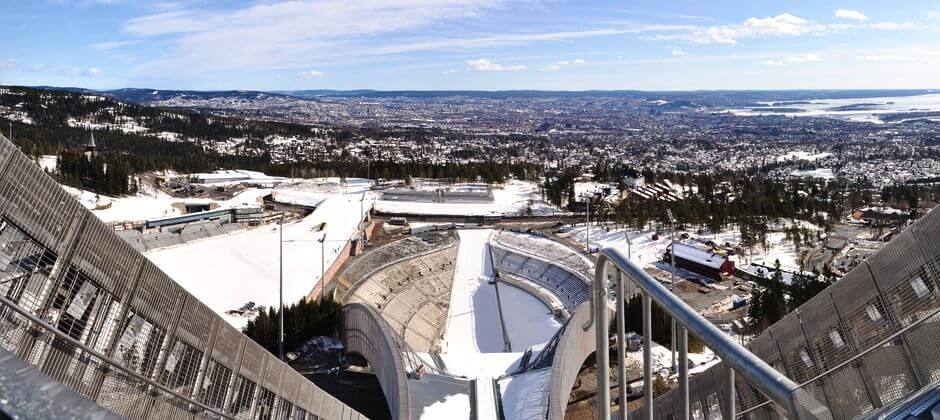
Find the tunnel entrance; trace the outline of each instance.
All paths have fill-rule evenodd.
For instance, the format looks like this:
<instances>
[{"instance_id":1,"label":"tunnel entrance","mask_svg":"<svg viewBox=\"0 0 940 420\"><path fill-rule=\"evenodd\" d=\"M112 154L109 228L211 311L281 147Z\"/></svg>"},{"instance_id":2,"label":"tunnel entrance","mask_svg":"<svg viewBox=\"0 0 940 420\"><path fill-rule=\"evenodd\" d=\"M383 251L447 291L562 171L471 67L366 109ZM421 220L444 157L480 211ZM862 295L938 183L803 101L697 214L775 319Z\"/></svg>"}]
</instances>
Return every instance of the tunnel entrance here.
<instances>
[{"instance_id":1,"label":"tunnel entrance","mask_svg":"<svg viewBox=\"0 0 940 420\"><path fill-rule=\"evenodd\" d=\"M391 420L391 414L385 396L375 375L355 370L345 370L337 374L323 373L303 375L319 387L345 404L353 408L370 419L379 420Z\"/></svg>"}]
</instances>

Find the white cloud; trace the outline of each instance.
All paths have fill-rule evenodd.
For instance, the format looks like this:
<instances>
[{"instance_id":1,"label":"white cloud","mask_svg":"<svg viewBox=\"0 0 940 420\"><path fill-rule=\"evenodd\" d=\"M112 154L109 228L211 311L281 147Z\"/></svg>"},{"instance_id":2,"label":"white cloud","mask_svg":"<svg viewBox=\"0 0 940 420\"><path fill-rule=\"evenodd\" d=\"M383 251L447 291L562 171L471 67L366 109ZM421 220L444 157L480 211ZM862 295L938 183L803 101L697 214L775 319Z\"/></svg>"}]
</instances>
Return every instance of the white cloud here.
<instances>
[{"instance_id":1,"label":"white cloud","mask_svg":"<svg viewBox=\"0 0 940 420\"><path fill-rule=\"evenodd\" d=\"M787 57L786 60L788 62L794 63L813 62L819 62L824 60L821 56L814 54L804 54L806 55Z\"/></svg>"},{"instance_id":2,"label":"white cloud","mask_svg":"<svg viewBox=\"0 0 940 420\"><path fill-rule=\"evenodd\" d=\"M62 73L63 75L71 77L97 77L101 76L102 72L101 68L96 67L92 67L85 69L81 67L77 66L72 66L63 70Z\"/></svg>"},{"instance_id":3,"label":"white cloud","mask_svg":"<svg viewBox=\"0 0 940 420\"><path fill-rule=\"evenodd\" d=\"M796 63L819 62L824 61L823 57L816 54L802 54L804 55L789 56L778 59L770 59L759 62L763 65L778 67L791 63Z\"/></svg>"},{"instance_id":4,"label":"white cloud","mask_svg":"<svg viewBox=\"0 0 940 420\"><path fill-rule=\"evenodd\" d=\"M834 17L844 19L854 20L858 22L863 22L869 19L868 17L859 11L855 10L845 9L838 9L834 11Z\"/></svg>"},{"instance_id":5,"label":"white cloud","mask_svg":"<svg viewBox=\"0 0 940 420\"><path fill-rule=\"evenodd\" d=\"M324 73L320 71L314 69L314 70L305 71L297 73L298 78L299 77L308 78L316 78L321 77L325 74Z\"/></svg>"},{"instance_id":6,"label":"white cloud","mask_svg":"<svg viewBox=\"0 0 940 420\"><path fill-rule=\"evenodd\" d=\"M855 20L860 23L835 23L823 24L811 21L789 13L783 13L775 16L762 18L752 17L739 24L722 25L686 30L676 30L671 33L659 33L643 38L651 40L672 41L676 40L702 44L713 44L736 45L742 40L771 37L794 37L804 35L818 35L834 33L855 29L890 30L912 29L917 26L911 22L896 23L890 22L883 22L868 24L861 24L867 17L856 11L841 9L835 12L838 17Z\"/></svg>"},{"instance_id":7,"label":"white cloud","mask_svg":"<svg viewBox=\"0 0 940 420\"><path fill-rule=\"evenodd\" d=\"M682 57L687 55L687 53L686 52L682 50L677 48L672 48L671 51L672 56L678 57Z\"/></svg>"},{"instance_id":8,"label":"white cloud","mask_svg":"<svg viewBox=\"0 0 940 420\"><path fill-rule=\"evenodd\" d=\"M541 68L542 71L558 71L562 69L562 67L567 66L574 64L577 65L584 64L588 61L579 58L572 60L566 60L558 61L554 63L548 65Z\"/></svg>"},{"instance_id":9,"label":"white cloud","mask_svg":"<svg viewBox=\"0 0 940 420\"><path fill-rule=\"evenodd\" d=\"M813 23L805 19L789 13L783 13L776 16L762 18L750 17L740 24L713 26L676 34L655 35L647 38L655 40L682 40L695 43L735 45L742 39L776 36L797 36L817 32L825 31L825 26Z\"/></svg>"},{"instance_id":10,"label":"white cloud","mask_svg":"<svg viewBox=\"0 0 940 420\"><path fill-rule=\"evenodd\" d=\"M493 62L491 60L484 58L472 60L467 60L466 63L471 69L479 71L494 71L498 72L507 71L521 71L527 68L525 65L518 64L510 65L504 65Z\"/></svg>"},{"instance_id":11,"label":"white cloud","mask_svg":"<svg viewBox=\"0 0 940 420\"><path fill-rule=\"evenodd\" d=\"M916 25L912 22L904 22L900 23L888 22L881 22L877 23L873 23L869 25L870 28L880 30L906 30L913 29Z\"/></svg>"},{"instance_id":12,"label":"white cloud","mask_svg":"<svg viewBox=\"0 0 940 420\"><path fill-rule=\"evenodd\" d=\"M421 35L416 39L391 38L389 34L407 34L442 23L479 17L487 12L503 8L509 3L522 0L393 0L354 2L343 0L293 0L289 1L255 1L239 6L207 6L203 8L180 8L155 12L126 21L122 28L126 34L143 38L156 38L171 46L162 57L141 65L138 70L146 74L162 74L170 70L178 74L207 73L220 70L272 70L303 67L328 59L412 51L420 49L446 48L467 41ZM503 39L479 39L479 43L499 42ZM401 46L396 46L388 39L393 39Z\"/></svg>"},{"instance_id":13,"label":"white cloud","mask_svg":"<svg viewBox=\"0 0 940 420\"><path fill-rule=\"evenodd\" d=\"M263 0L235 6L233 2L192 2L179 7L160 9L124 22L123 33L146 40L153 39L168 47L160 56L138 66L136 70L138 76L173 74L180 76L238 69L242 71L302 68L325 62L344 62L370 59L375 56L423 51L458 50L614 36L626 34L657 33L694 29L691 25L612 23L605 26L565 31L524 30L464 35L463 24L472 20L482 20L492 13L529 5L534 0L392 0L370 1L326 0Z\"/></svg>"},{"instance_id":14,"label":"white cloud","mask_svg":"<svg viewBox=\"0 0 940 420\"><path fill-rule=\"evenodd\" d=\"M10 58L8 59L0 60L0 69L10 69L16 67L17 62L14 58Z\"/></svg>"},{"instance_id":15,"label":"white cloud","mask_svg":"<svg viewBox=\"0 0 940 420\"><path fill-rule=\"evenodd\" d=\"M114 41L94 43L89 46L94 50L103 51L108 51L132 45L138 44L142 41L138 40L127 40L125 41Z\"/></svg>"},{"instance_id":16,"label":"white cloud","mask_svg":"<svg viewBox=\"0 0 940 420\"><path fill-rule=\"evenodd\" d=\"M860 60L881 62L884 61L914 61L916 57L899 55L889 54L880 54L878 55L865 55L856 57Z\"/></svg>"}]
</instances>

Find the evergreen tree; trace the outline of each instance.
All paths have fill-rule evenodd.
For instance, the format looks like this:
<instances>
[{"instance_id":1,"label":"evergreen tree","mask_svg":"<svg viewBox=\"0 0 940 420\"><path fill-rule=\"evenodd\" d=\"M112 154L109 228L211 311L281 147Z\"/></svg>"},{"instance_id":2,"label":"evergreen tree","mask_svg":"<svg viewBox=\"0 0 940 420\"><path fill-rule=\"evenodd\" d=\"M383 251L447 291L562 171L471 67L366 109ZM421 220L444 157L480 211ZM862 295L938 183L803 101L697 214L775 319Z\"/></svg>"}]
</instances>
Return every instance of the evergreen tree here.
<instances>
[{"instance_id":1,"label":"evergreen tree","mask_svg":"<svg viewBox=\"0 0 940 420\"><path fill-rule=\"evenodd\" d=\"M772 277L766 282L766 286L754 286L751 291L751 295L749 309L749 316L751 320L751 324L758 332L762 331L785 316L787 312L787 306L785 288L779 261L778 259L775 263L774 271Z\"/></svg>"}]
</instances>

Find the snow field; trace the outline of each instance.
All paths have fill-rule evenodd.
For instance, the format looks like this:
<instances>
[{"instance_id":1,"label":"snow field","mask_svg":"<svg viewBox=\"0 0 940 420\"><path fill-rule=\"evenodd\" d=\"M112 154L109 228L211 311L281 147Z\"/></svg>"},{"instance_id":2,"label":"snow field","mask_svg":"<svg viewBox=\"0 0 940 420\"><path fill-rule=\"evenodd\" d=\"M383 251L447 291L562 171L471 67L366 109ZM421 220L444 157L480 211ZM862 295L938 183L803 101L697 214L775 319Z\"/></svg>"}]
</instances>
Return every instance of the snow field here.
<instances>
[{"instance_id":1,"label":"snow field","mask_svg":"<svg viewBox=\"0 0 940 420\"><path fill-rule=\"evenodd\" d=\"M238 329L248 323L246 318L227 315L226 311L236 309L250 301L263 306L278 305L279 259L279 226L267 225L258 228L220 237L216 237L150 252L145 255L181 285ZM301 220L284 226L284 304L292 304L306 296L319 281L321 276L321 251L325 263L324 272L334 263L350 238L354 236L361 218L359 194L346 194L329 197L312 214ZM325 223L324 231L315 231L320 223ZM367 202L364 208L367 212L371 202ZM325 235L326 240L322 245L319 241Z\"/></svg>"},{"instance_id":2,"label":"snow field","mask_svg":"<svg viewBox=\"0 0 940 420\"><path fill-rule=\"evenodd\" d=\"M511 350L521 352L532 346L543 344L551 339L562 325L553 316L549 308L535 297L523 290L506 283L500 283L499 290L502 306L502 313L510 341Z\"/></svg>"}]
</instances>

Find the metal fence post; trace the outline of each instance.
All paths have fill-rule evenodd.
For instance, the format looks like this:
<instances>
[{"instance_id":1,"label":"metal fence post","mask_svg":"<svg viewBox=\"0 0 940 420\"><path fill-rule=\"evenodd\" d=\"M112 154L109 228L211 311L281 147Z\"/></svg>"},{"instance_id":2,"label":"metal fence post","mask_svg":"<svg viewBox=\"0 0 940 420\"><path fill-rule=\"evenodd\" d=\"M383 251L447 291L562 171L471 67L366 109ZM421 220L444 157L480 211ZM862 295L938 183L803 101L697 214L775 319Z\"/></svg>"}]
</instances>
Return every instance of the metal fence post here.
<instances>
[{"instance_id":1,"label":"metal fence post","mask_svg":"<svg viewBox=\"0 0 940 420\"><path fill-rule=\"evenodd\" d=\"M653 394L652 371L651 346L652 337L651 318L651 297L645 291L642 295L643 326L644 342L643 371L644 371L644 392L645 420L653 420Z\"/></svg>"},{"instance_id":2,"label":"metal fence post","mask_svg":"<svg viewBox=\"0 0 940 420\"><path fill-rule=\"evenodd\" d=\"M727 407L726 411L727 415L726 418L730 420L734 420L736 416L735 412L736 408L736 400L735 377L735 373L734 369L729 366L728 369L729 380L728 381L728 386Z\"/></svg>"},{"instance_id":3,"label":"metal fence post","mask_svg":"<svg viewBox=\"0 0 940 420\"><path fill-rule=\"evenodd\" d=\"M677 332L679 337L678 338L679 366L678 365L679 377L680 406L681 419L688 420L690 416L689 381L688 356L688 330L684 327L680 327Z\"/></svg>"},{"instance_id":4,"label":"metal fence post","mask_svg":"<svg viewBox=\"0 0 940 420\"><path fill-rule=\"evenodd\" d=\"M593 285L595 298L594 300L596 344L595 358L596 364L597 392L596 396L597 410L597 418L603 420L610 420L609 364L608 337L609 316L607 304L607 262L604 258L598 260L597 275Z\"/></svg>"},{"instance_id":5,"label":"metal fence post","mask_svg":"<svg viewBox=\"0 0 940 420\"><path fill-rule=\"evenodd\" d=\"M618 395L620 410L620 415L622 419L627 419L627 392L625 360L625 295L624 274L618 270L616 302L617 344L618 370Z\"/></svg>"}]
</instances>

